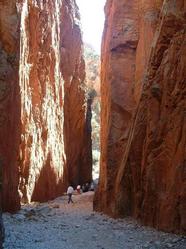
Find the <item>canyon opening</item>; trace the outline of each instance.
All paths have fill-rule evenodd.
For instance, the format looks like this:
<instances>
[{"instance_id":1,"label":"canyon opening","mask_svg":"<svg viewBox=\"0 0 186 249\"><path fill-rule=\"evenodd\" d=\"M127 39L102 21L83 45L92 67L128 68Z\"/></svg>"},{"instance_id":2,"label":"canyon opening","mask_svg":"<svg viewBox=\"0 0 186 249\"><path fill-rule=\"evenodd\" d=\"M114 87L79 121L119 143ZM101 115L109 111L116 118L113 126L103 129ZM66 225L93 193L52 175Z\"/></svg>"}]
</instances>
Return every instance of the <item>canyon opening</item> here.
<instances>
[{"instance_id":1,"label":"canyon opening","mask_svg":"<svg viewBox=\"0 0 186 249\"><path fill-rule=\"evenodd\" d=\"M186 0L12 0L0 0L0 182L0 206L2 210L0 214L0 248L9 249L44 249L48 248L61 249L99 248L106 249L164 249L169 248L186 249L186 59ZM79 184L82 189L75 189ZM73 187L74 191L69 190L69 186Z\"/></svg>"},{"instance_id":2,"label":"canyon opening","mask_svg":"<svg viewBox=\"0 0 186 249\"><path fill-rule=\"evenodd\" d=\"M95 183L97 184L99 176L100 150L100 104L101 100L100 89L100 78L101 56L101 44L102 34L104 26L104 10L105 0L98 0L94 1L90 0L77 0L77 4L79 8L81 20L82 31L82 35L84 47L85 70L86 74L85 83L88 96L91 103L91 126L92 136L91 134L92 142L92 176ZM96 18L94 17L96 12Z\"/></svg>"}]
</instances>

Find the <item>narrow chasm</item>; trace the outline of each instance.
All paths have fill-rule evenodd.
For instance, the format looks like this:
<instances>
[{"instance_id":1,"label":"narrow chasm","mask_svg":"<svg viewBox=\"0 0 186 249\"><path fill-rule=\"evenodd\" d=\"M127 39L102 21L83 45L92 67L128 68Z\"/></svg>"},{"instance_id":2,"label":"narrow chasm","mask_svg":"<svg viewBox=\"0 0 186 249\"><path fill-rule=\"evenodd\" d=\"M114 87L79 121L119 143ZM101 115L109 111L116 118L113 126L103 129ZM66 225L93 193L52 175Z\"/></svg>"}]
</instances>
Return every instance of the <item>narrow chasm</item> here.
<instances>
[{"instance_id":1,"label":"narrow chasm","mask_svg":"<svg viewBox=\"0 0 186 249\"><path fill-rule=\"evenodd\" d=\"M87 97L91 107L91 128L92 150L92 177L96 185L98 183L99 175L100 153L100 104L101 100L100 87L100 56L97 52L90 44L86 43L84 45L84 56L85 62L86 78L86 82L85 80L86 87Z\"/></svg>"},{"instance_id":2,"label":"narrow chasm","mask_svg":"<svg viewBox=\"0 0 186 249\"><path fill-rule=\"evenodd\" d=\"M186 102L186 0L88 0L0 0L0 225L0 249L80 249L84 248L95 249L186 249Z\"/></svg>"}]
</instances>

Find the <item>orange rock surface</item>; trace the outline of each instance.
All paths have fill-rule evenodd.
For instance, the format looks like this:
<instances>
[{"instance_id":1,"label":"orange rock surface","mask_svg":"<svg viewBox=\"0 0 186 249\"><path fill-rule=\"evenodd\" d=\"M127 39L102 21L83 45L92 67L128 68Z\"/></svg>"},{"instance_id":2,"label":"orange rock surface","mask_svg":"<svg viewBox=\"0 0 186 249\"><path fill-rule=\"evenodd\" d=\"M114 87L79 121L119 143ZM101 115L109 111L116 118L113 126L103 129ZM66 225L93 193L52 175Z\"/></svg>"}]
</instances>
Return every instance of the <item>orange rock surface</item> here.
<instances>
[{"instance_id":1,"label":"orange rock surface","mask_svg":"<svg viewBox=\"0 0 186 249\"><path fill-rule=\"evenodd\" d=\"M125 0L119 1L109 0L106 6L106 19L102 50L102 57L103 61L101 90L102 98L101 135L101 171L99 187L94 202L94 208L114 216L132 216L140 220L144 223L169 232L186 233L186 121L185 111L186 107L186 83L186 57L185 53L186 45L186 6L184 0L172 1L129 1Z\"/></svg>"},{"instance_id":2,"label":"orange rock surface","mask_svg":"<svg viewBox=\"0 0 186 249\"><path fill-rule=\"evenodd\" d=\"M0 60L1 100L1 130L0 135L3 142L0 146L0 154L4 164L3 177L3 202L4 210L12 211L19 208L20 199L25 202L34 201L45 201L63 193L69 183L74 185L91 180L91 139L89 110L85 96L84 85L85 70L82 54L82 43L79 13L75 1L25 1L0 1L0 28L1 55ZM15 64L12 67L12 59Z\"/></svg>"},{"instance_id":3,"label":"orange rock surface","mask_svg":"<svg viewBox=\"0 0 186 249\"><path fill-rule=\"evenodd\" d=\"M114 199L114 194L113 190L115 185L115 180L121 163L129 132L132 115L136 104L133 94L133 89L135 74L135 70L136 50L139 37L138 26L138 1L129 1L107 1L105 8L106 15L105 28L103 35L102 52L101 79L101 157L100 180L99 188L100 194L97 194L97 200L96 202L100 209L108 213L111 211L110 200Z\"/></svg>"}]
</instances>

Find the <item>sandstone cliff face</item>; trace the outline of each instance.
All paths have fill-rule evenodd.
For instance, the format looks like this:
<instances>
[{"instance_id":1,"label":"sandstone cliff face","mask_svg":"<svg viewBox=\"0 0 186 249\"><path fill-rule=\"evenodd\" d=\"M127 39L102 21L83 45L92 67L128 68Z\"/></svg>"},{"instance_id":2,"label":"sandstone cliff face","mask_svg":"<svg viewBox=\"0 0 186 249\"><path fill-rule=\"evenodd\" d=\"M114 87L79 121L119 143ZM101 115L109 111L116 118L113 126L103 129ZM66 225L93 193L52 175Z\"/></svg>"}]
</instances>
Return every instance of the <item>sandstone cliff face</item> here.
<instances>
[{"instance_id":1,"label":"sandstone cliff face","mask_svg":"<svg viewBox=\"0 0 186 249\"><path fill-rule=\"evenodd\" d=\"M20 136L20 112L21 100L19 92L20 92L18 74L19 76L19 16L16 7L16 1L10 1L2 0L0 3L0 142L0 160L2 165L3 171L3 200L7 200L3 202L4 208L16 209L20 206L19 202L19 198L17 189L18 183L18 164Z\"/></svg>"},{"instance_id":2,"label":"sandstone cliff face","mask_svg":"<svg viewBox=\"0 0 186 249\"><path fill-rule=\"evenodd\" d=\"M85 93L86 89L85 80L85 63L82 56L82 48L83 46L81 36L81 32L79 24L79 13L76 6L74 10L75 1L67 1L66 4L68 8L64 8L62 12L62 26L65 24L65 29L62 27L62 40L61 44L62 58L66 63L62 63L62 71L65 82L64 86L65 88L64 104L65 126L64 125L66 159L68 171L68 178L71 184L75 185L90 182L92 178L92 172L91 131L91 113L90 104ZM74 14L69 15L69 12Z\"/></svg>"},{"instance_id":3,"label":"sandstone cliff face","mask_svg":"<svg viewBox=\"0 0 186 249\"><path fill-rule=\"evenodd\" d=\"M10 74L10 79L5 75L4 84L12 85L7 94L2 95L2 101L8 104L3 106L4 110L11 118L7 118L7 122L12 122L12 127L4 122L1 132L1 140L5 140L5 145L0 146L5 169L4 174L4 191L3 204L5 210L16 210L19 206L19 196L24 201L45 201L63 193L70 181L74 184L84 181L91 181L91 137L88 125L90 121L87 117L87 106L84 89L84 62L82 56L82 46L81 33L79 25L79 14L75 1L35 1L26 0L22 1L11 1L11 4L1 0L0 8L4 16L1 22L2 29L0 38L2 45L3 53L9 53L15 55L17 66L12 68L6 55L1 59L4 70ZM4 74L0 72L0 77Z\"/></svg>"},{"instance_id":4,"label":"sandstone cliff face","mask_svg":"<svg viewBox=\"0 0 186 249\"><path fill-rule=\"evenodd\" d=\"M113 192L116 176L120 166L127 140L133 111L135 107L135 100L133 96L133 83L135 75L135 64L137 43L139 38L138 29L138 1L107 1L105 8L106 15L105 28L103 36L102 53L101 80L101 157L100 180L99 191L101 192L97 201L97 205L106 212L110 213L111 206L112 202L110 202L114 197L114 192Z\"/></svg>"},{"instance_id":5,"label":"sandstone cliff face","mask_svg":"<svg viewBox=\"0 0 186 249\"><path fill-rule=\"evenodd\" d=\"M128 20L124 18L135 10L133 5L127 12L128 3L124 0L120 2L125 10L119 15L121 7L117 1L108 1L106 8L106 21L102 54L103 60L107 66L102 66L102 124L101 131L102 148L100 185L94 203L96 209L101 210L114 216L123 216L130 215L138 218L146 224L166 231L186 233L186 173L185 169L186 147L186 124L185 115L186 101L185 97L186 63L186 57L184 51L186 47L186 34L185 30L186 18L186 7L184 1L151 1L148 6L147 1L138 1L140 26L131 26L137 30L131 33L136 34L132 60L128 58L128 52L131 48L132 38L125 30L126 38L122 37L122 45L126 49L116 54L116 59L112 62L113 54L111 45L114 41L113 31L117 29L119 21L124 25L135 16L135 12ZM116 81L116 69L121 66L120 74L134 76L128 80L127 89L123 94L121 90L115 94L115 89L120 85L123 90L126 84L122 78ZM128 103L124 106L120 106L119 119L117 111L113 108L113 104L121 98L121 104ZM120 56L125 57L126 61L119 61ZM134 90L127 94L132 84ZM131 112L126 107L129 102ZM129 3L134 4L135 0ZM117 22L112 22L118 18Z\"/></svg>"}]
</instances>

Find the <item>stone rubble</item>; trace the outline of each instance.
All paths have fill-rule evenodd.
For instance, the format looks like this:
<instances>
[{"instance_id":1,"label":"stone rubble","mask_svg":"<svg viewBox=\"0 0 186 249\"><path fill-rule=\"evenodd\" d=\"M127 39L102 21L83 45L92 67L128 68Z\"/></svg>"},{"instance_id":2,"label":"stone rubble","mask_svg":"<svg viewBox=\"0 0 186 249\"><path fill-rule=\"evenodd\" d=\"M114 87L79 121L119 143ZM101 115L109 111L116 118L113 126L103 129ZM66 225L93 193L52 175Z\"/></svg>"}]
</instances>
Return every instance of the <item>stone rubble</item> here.
<instances>
[{"instance_id":1,"label":"stone rubble","mask_svg":"<svg viewBox=\"0 0 186 249\"><path fill-rule=\"evenodd\" d=\"M6 229L6 239L4 245L4 249L63 249L80 249L84 248L95 249L166 249L170 248L177 249L186 249L186 237L156 231L155 229L143 226L130 218L121 219L115 220L104 215L93 212L92 206L93 192L89 192L81 195L77 195L73 196L74 204L67 204L67 196L60 197L52 201L43 204L35 203L23 206L21 210L16 214L5 213L3 216Z\"/></svg>"}]
</instances>

